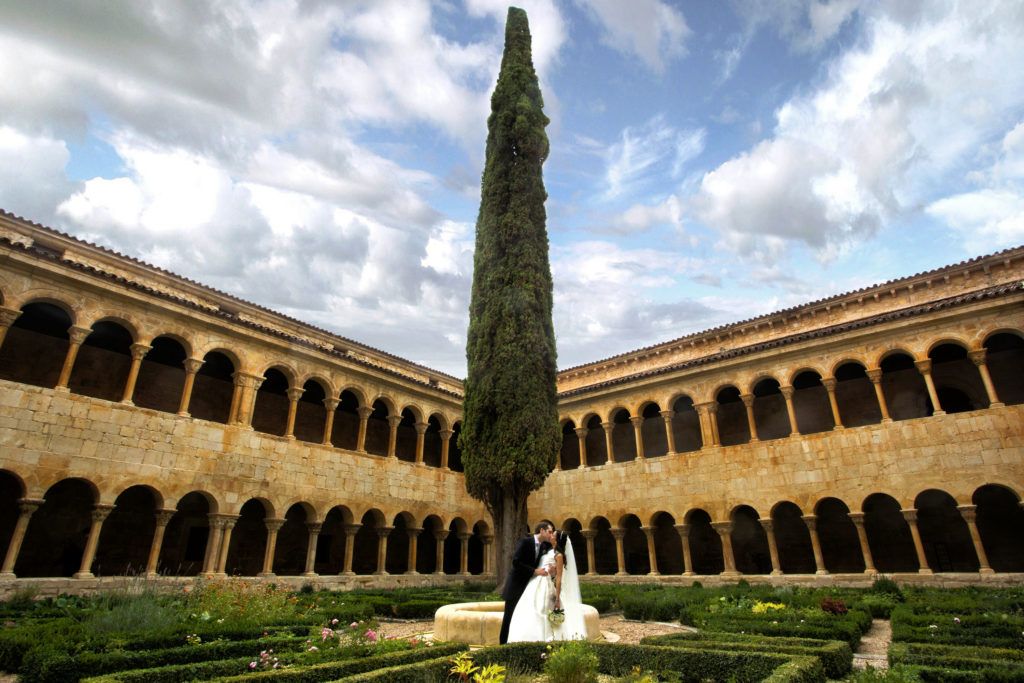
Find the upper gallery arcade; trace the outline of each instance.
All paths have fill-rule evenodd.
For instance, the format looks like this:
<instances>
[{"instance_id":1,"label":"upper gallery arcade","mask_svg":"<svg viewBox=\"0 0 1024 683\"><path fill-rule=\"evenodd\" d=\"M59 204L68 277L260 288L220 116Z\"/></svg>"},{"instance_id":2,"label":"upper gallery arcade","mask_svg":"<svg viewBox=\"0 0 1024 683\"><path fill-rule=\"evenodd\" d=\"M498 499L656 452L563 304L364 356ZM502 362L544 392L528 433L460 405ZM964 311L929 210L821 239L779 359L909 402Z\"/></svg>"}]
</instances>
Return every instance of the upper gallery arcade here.
<instances>
[{"instance_id":1,"label":"upper gallery arcade","mask_svg":"<svg viewBox=\"0 0 1024 683\"><path fill-rule=\"evenodd\" d=\"M81 581L124 573L295 576L311 582L429 582L491 571L491 523L481 505L466 496L458 447L461 381L0 211L0 573L0 577L76 577ZM582 572L620 575L958 573L981 576L1024 571L1024 509L1024 248L1017 248L700 333L560 372L558 389L564 440L554 472L530 501L531 518L547 517L573 530Z\"/></svg>"}]
</instances>

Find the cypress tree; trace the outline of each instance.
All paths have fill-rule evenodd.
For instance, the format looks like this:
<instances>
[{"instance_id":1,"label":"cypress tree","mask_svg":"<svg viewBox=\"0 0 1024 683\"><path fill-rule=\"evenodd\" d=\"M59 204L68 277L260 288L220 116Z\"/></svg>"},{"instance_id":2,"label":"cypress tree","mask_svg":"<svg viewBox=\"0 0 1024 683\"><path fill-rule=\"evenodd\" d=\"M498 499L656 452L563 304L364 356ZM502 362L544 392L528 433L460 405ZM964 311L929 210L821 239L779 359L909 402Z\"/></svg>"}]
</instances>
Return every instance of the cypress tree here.
<instances>
[{"instance_id":1,"label":"cypress tree","mask_svg":"<svg viewBox=\"0 0 1024 683\"><path fill-rule=\"evenodd\" d=\"M495 521L496 572L503 581L513 548L527 526L527 496L542 485L554 465L560 443L556 401L556 352L552 318L552 283L549 261L542 165L549 151L542 97L531 55L531 39L526 12L512 7L507 16L504 55L491 103L480 206L476 227L474 268L467 347L468 367L460 441L468 493L483 502Z\"/></svg>"}]
</instances>

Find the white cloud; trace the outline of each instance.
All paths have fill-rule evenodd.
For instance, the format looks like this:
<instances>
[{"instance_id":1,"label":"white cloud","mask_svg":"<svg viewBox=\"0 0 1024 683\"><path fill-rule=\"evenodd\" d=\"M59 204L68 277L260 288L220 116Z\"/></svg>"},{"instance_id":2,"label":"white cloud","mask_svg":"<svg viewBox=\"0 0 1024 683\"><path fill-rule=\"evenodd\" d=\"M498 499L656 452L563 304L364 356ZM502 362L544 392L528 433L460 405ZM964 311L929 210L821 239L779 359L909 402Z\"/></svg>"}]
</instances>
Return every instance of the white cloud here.
<instances>
[{"instance_id":1,"label":"white cloud","mask_svg":"<svg viewBox=\"0 0 1024 683\"><path fill-rule=\"evenodd\" d=\"M838 33L844 24L851 19L856 11L867 4L861 0L733 0L733 5L738 16L745 24L744 35L747 40L758 30L765 28L775 31L779 36L789 41L791 48L799 52L817 50Z\"/></svg>"},{"instance_id":2,"label":"white cloud","mask_svg":"<svg viewBox=\"0 0 1024 683\"><path fill-rule=\"evenodd\" d=\"M1024 243L1024 195L1012 191L986 189L978 191L960 194L944 198L928 206L928 213L942 220L959 233L966 248L975 253L992 251L996 249Z\"/></svg>"},{"instance_id":3,"label":"white cloud","mask_svg":"<svg viewBox=\"0 0 1024 683\"><path fill-rule=\"evenodd\" d=\"M596 20L603 30L602 41L620 52L637 56L653 71L661 74L670 62L687 54L685 42L692 33L682 13L661 0L632 0L628 3L617 0L576 0L577 4L584 8L589 16Z\"/></svg>"},{"instance_id":4,"label":"white cloud","mask_svg":"<svg viewBox=\"0 0 1024 683\"><path fill-rule=\"evenodd\" d=\"M606 153L607 161L605 176L606 188L605 197L611 199L630 194L643 185L667 175L673 178L679 177L688 162L700 154L704 148L706 134L705 129L679 130L668 124L664 116L658 115L639 127L627 127L621 132L619 140L608 148Z\"/></svg>"},{"instance_id":5,"label":"white cloud","mask_svg":"<svg viewBox=\"0 0 1024 683\"><path fill-rule=\"evenodd\" d=\"M69 159L69 152L64 142L45 135L36 136L23 133L11 127L0 125L0 207L39 222L52 220L56 203L72 189L72 184L65 178L64 169Z\"/></svg>"}]
</instances>

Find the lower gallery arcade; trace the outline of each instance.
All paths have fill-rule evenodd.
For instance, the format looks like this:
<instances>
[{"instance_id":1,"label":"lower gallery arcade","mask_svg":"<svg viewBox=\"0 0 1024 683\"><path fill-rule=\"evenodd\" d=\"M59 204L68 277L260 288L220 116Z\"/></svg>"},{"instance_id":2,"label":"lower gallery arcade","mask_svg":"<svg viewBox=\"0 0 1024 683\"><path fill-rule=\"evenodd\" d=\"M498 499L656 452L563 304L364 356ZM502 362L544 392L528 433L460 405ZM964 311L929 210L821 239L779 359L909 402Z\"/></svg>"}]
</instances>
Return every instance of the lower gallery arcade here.
<instances>
[{"instance_id":1,"label":"lower gallery arcade","mask_svg":"<svg viewBox=\"0 0 1024 683\"><path fill-rule=\"evenodd\" d=\"M326 585L426 584L492 575L493 537L487 512L465 494L458 441L461 382L26 222L0 216L0 320L0 579L8 591L19 582L62 577L61 589L89 588L102 576L256 576ZM686 338L672 350L658 347L562 372L559 389L563 444L548 482L530 501L531 521L547 517L571 532L581 574L619 580L690 581L692 576L805 576L860 581L880 573L991 581L1024 571L1024 248L901 280L855 294L868 302L833 304L827 319L791 309L765 328L743 324Z\"/></svg>"}]
</instances>

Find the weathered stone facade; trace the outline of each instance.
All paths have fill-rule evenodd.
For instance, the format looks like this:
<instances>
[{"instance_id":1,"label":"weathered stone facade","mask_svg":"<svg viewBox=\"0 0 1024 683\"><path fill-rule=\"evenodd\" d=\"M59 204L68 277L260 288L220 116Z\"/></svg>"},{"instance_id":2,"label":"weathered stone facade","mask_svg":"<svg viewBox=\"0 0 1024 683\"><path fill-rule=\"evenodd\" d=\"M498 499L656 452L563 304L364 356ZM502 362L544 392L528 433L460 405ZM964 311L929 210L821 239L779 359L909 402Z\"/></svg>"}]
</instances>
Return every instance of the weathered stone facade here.
<instances>
[{"instance_id":1,"label":"weathered stone facade","mask_svg":"<svg viewBox=\"0 0 1024 683\"><path fill-rule=\"evenodd\" d=\"M126 573L172 576L243 574L327 585L424 584L489 573L491 539L486 511L465 494L457 445L461 381L10 215L0 214L0 491L0 577L85 589ZM1024 470L1024 247L701 333L565 371L558 378L564 439L558 468L531 501L531 518L548 517L572 531L582 572L688 581L692 575L871 578L875 573L941 573L949 580L1011 578L1024 569L1021 498Z\"/></svg>"}]
</instances>

